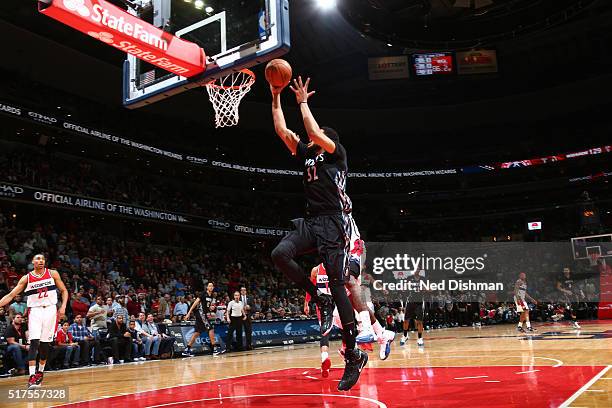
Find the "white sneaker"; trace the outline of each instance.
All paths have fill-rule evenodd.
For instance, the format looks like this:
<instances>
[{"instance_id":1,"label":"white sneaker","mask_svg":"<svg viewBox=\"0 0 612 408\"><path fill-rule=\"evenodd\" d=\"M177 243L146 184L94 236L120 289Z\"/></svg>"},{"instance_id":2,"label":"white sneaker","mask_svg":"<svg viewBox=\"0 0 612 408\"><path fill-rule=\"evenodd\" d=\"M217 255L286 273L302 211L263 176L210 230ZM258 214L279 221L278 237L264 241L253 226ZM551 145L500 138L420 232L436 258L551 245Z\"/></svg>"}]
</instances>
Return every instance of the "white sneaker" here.
<instances>
[{"instance_id":1,"label":"white sneaker","mask_svg":"<svg viewBox=\"0 0 612 408\"><path fill-rule=\"evenodd\" d=\"M578 329L582 328L581 327L577 321L574 321L573 324L574 328Z\"/></svg>"},{"instance_id":2,"label":"white sneaker","mask_svg":"<svg viewBox=\"0 0 612 408\"><path fill-rule=\"evenodd\" d=\"M391 352L391 344L395 337L395 333L386 329L383 333L382 338L378 338L379 348L379 355L381 360L386 360Z\"/></svg>"},{"instance_id":3,"label":"white sneaker","mask_svg":"<svg viewBox=\"0 0 612 408\"><path fill-rule=\"evenodd\" d=\"M146 358L142 357L138 358L139 361L146 361Z\"/></svg>"},{"instance_id":4,"label":"white sneaker","mask_svg":"<svg viewBox=\"0 0 612 408\"><path fill-rule=\"evenodd\" d=\"M119 360L119 363L123 364L124 362L124 360Z\"/></svg>"},{"instance_id":5,"label":"white sneaker","mask_svg":"<svg viewBox=\"0 0 612 408\"><path fill-rule=\"evenodd\" d=\"M365 330L360 333L356 338L356 343L372 343L374 342L378 339L372 329L368 330Z\"/></svg>"},{"instance_id":6,"label":"white sneaker","mask_svg":"<svg viewBox=\"0 0 612 408\"><path fill-rule=\"evenodd\" d=\"M424 346L424 342L423 338L418 338L417 341L417 346L422 347Z\"/></svg>"},{"instance_id":7,"label":"white sneaker","mask_svg":"<svg viewBox=\"0 0 612 408\"><path fill-rule=\"evenodd\" d=\"M400 340L400 346L402 346L407 342L405 341L409 338L407 337L402 335L401 339Z\"/></svg>"},{"instance_id":8,"label":"white sneaker","mask_svg":"<svg viewBox=\"0 0 612 408\"><path fill-rule=\"evenodd\" d=\"M114 358L112 357L108 357L108 363L109 365L113 365L114 363Z\"/></svg>"}]
</instances>

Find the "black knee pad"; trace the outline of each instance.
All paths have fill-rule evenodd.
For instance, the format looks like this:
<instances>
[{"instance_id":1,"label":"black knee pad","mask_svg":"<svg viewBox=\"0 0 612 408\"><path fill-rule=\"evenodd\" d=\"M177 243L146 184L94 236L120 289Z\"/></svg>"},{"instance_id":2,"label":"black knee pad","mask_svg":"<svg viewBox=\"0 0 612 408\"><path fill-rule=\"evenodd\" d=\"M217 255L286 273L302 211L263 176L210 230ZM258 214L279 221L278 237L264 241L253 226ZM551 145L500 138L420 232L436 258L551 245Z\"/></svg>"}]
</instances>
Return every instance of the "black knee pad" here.
<instances>
[{"instance_id":1,"label":"black knee pad","mask_svg":"<svg viewBox=\"0 0 612 408\"><path fill-rule=\"evenodd\" d=\"M39 352L40 360L45 361L47 360L49 353L50 347L50 343L48 342L41 342L39 346Z\"/></svg>"},{"instance_id":2,"label":"black knee pad","mask_svg":"<svg viewBox=\"0 0 612 408\"><path fill-rule=\"evenodd\" d=\"M40 340L36 339L34 339L30 341L30 346L28 352L28 360L31 361L35 361L37 357L38 349L39 351Z\"/></svg>"},{"instance_id":3,"label":"black knee pad","mask_svg":"<svg viewBox=\"0 0 612 408\"><path fill-rule=\"evenodd\" d=\"M355 259L351 259L349 263L349 273L355 277L357 279L359 278L361 269L361 266L359 261Z\"/></svg>"},{"instance_id":4,"label":"black knee pad","mask_svg":"<svg viewBox=\"0 0 612 408\"><path fill-rule=\"evenodd\" d=\"M323 336L320 340L320 347L325 347L323 346L329 347L329 334L325 336Z\"/></svg>"}]
</instances>

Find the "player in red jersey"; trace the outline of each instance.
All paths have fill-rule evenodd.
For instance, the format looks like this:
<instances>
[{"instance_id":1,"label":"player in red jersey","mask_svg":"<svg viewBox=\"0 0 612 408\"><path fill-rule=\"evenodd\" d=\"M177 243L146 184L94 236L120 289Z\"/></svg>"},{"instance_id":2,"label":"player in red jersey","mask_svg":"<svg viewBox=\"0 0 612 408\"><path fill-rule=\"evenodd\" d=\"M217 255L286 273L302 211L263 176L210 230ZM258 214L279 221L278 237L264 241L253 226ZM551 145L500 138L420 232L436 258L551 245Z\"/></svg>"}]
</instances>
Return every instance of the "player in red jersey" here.
<instances>
[{"instance_id":1,"label":"player in red jersey","mask_svg":"<svg viewBox=\"0 0 612 408\"><path fill-rule=\"evenodd\" d=\"M57 271L45 268L45 258L43 254L38 254L33 257L32 262L34 269L20 279L14 289L0 300L0 307L9 304L16 295L24 291L27 299L28 315L28 327L30 346L28 353L29 367L29 375L28 388L40 387L43 380L43 374L50 346L56 330L58 320L64 316L68 297L68 292ZM57 289L61 292L62 302L58 311L57 304L58 299ZM36 363L37 353L39 357L39 368L36 372Z\"/></svg>"}]
</instances>

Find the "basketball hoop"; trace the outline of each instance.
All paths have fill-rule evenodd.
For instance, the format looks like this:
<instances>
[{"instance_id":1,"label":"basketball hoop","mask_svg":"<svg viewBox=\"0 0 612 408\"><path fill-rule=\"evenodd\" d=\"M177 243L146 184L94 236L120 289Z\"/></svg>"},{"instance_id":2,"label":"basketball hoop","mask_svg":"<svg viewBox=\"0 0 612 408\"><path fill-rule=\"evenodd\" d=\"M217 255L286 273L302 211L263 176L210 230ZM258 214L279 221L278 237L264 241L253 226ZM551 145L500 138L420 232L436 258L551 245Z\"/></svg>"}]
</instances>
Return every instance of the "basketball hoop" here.
<instances>
[{"instance_id":1,"label":"basketball hoop","mask_svg":"<svg viewBox=\"0 0 612 408\"><path fill-rule=\"evenodd\" d=\"M601 255L597 253L593 253L589 255L589 260L590 266L596 266L601 256Z\"/></svg>"},{"instance_id":2,"label":"basketball hoop","mask_svg":"<svg viewBox=\"0 0 612 408\"><path fill-rule=\"evenodd\" d=\"M237 125L239 118L239 105L242 98L250 91L251 87L255 81L255 74L246 68L238 71L211 81L205 85L211 102L215 112L215 123L217 128Z\"/></svg>"}]
</instances>

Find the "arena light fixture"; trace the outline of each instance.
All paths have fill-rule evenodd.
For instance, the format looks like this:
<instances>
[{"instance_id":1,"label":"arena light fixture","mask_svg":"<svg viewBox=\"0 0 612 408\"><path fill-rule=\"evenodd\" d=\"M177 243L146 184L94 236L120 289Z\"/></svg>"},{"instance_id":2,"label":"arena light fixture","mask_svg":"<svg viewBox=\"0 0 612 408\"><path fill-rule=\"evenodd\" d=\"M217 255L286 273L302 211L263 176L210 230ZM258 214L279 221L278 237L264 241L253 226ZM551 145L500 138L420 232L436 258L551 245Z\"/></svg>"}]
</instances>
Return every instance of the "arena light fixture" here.
<instances>
[{"instance_id":1,"label":"arena light fixture","mask_svg":"<svg viewBox=\"0 0 612 408\"><path fill-rule=\"evenodd\" d=\"M336 0L317 0L317 3L320 8L324 10L329 10L335 7L336 5Z\"/></svg>"},{"instance_id":2,"label":"arena light fixture","mask_svg":"<svg viewBox=\"0 0 612 408\"><path fill-rule=\"evenodd\" d=\"M195 8L198 9L203 9L204 7L204 1L202 0L195 0L194 5Z\"/></svg>"},{"instance_id":3,"label":"arena light fixture","mask_svg":"<svg viewBox=\"0 0 612 408\"><path fill-rule=\"evenodd\" d=\"M205 8L205 12L209 14L213 13L214 9L212 8L214 7L208 6Z\"/></svg>"}]
</instances>

